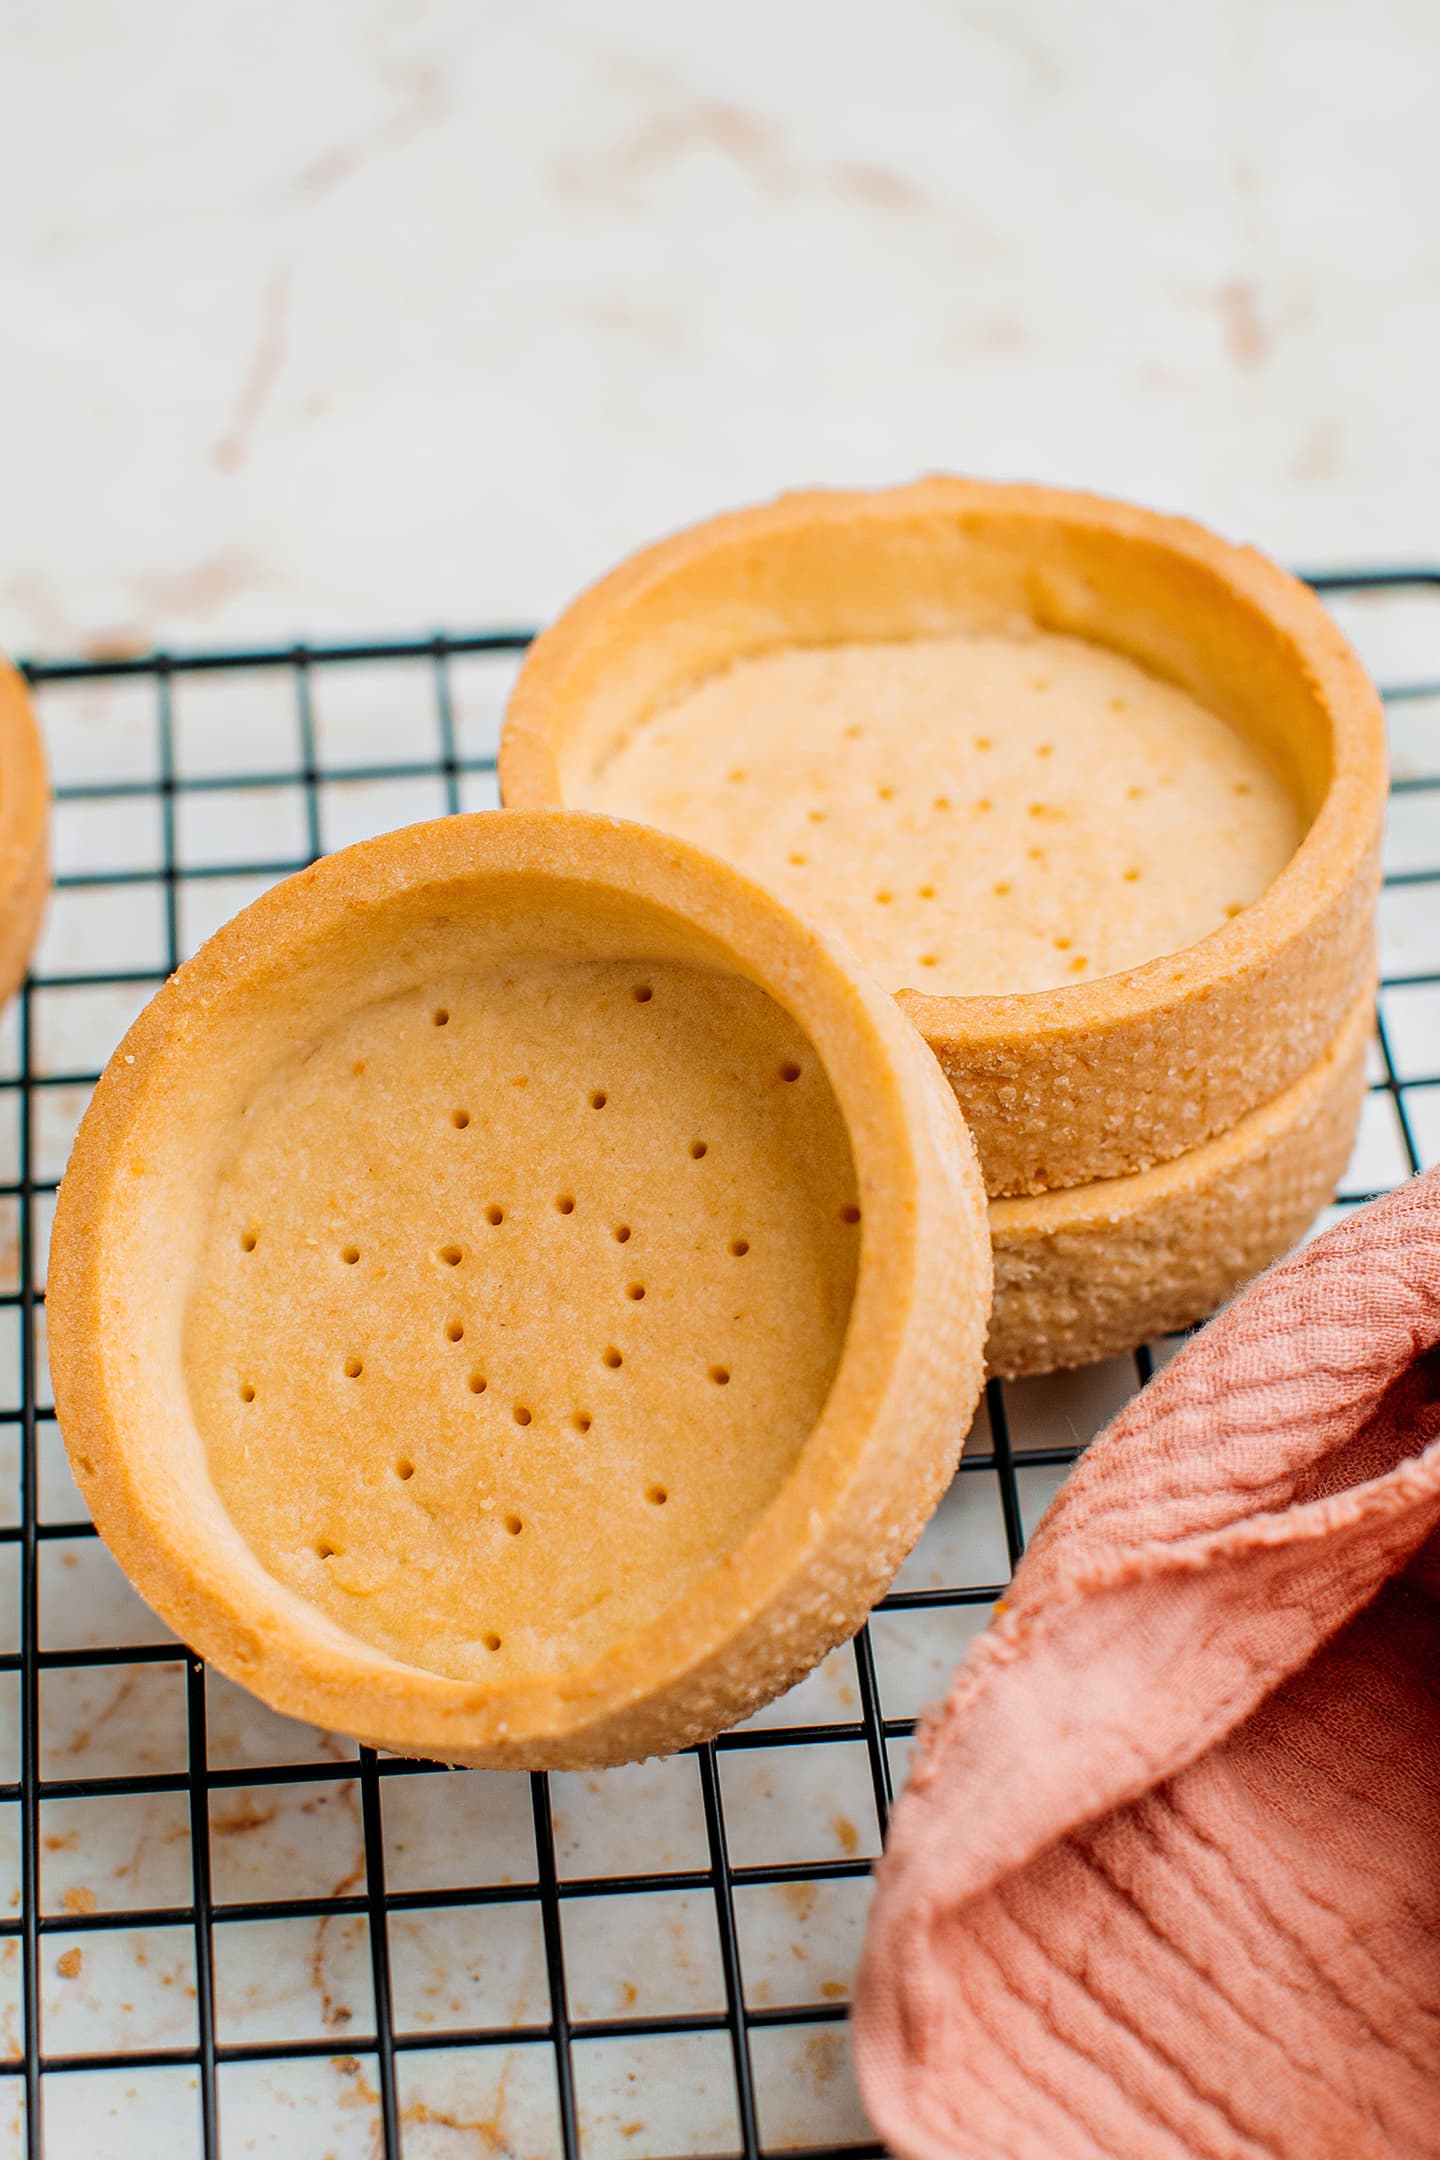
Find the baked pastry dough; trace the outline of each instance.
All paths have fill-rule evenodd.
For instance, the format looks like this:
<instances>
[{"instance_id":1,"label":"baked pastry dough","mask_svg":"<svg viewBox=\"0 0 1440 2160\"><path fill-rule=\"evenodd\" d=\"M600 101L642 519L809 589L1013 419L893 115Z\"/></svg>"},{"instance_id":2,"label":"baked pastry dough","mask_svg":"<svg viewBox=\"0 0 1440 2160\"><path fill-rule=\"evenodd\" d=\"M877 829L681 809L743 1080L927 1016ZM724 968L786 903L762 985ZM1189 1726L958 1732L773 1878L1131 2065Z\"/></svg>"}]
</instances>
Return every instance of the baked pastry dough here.
<instances>
[{"instance_id":1,"label":"baked pastry dough","mask_svg":"<svg viewBox=\"0 0 1440 2160\"><path fill-rule=\"evenodd\" d=\"M115 1054L85 1119L60 1194L47 1295L57 1408L76 1475L101 1531L138 1588L186 1641L283 1712L449 1762L533 1767L609 1763L688 1744L753 1711L854 1628L897 1568L951 1475L979 1388L991 1269L980 1175L954 1096L895 1005L771 896L687 845L603 818L504 813L443 820L350 848L278 886L233 921L167 984Z\"/></svg>"},{"instance_id":2,"label":"baked pastry dough","mask_svg":"<svg viewBox=\"0 0 1440 2160\"><path fill-rule=\"evenodd\" d=\"M1199 1148L1147 1171L1050 1194L993 1200L988 1204L995 1265L995 1297L987 1354L991 1372L1010 1377L1092 1362L1206 1318L1249 1279L1296 1244L1333 1196L1350 1156L1365 1090L1365 1058L1373 1027L1373 995L1364 992L1322 1058L1279 1096Z\"/></svg>"},{"instance_id":3,"label":"baked pastry dough","mask_svg":"<svg viewBox=\"0 0 1440 2160\"><path fill-rule=\"evenodd\" d=\"M0 662L0 1002L10 998L22 979L35 943L49 889L49 787L43 744L28 691L19 673Z\"/></svg>"},{"instance_id":4,"label":"baked pastry dough","mask_svg":"<svg viewBox=\"0 0 1440 2160\"><path fill-rule=\"evenodd\" d=\"M966 1110L991 1195L1038 1193L1133 1173L1191 1151L1283 1092L1320 1058L1370 977L1386 771L1380 703L1341 634L1309 591L1261 557L1174 518L1062 491L937 478L879 494L807 493L713 520L635 556L573 604L531 650L511 700L499 760L504 801L521 807L590 806L644 818L725 853L847 939L927 1036Z\"/></svg>"}]
</instances>

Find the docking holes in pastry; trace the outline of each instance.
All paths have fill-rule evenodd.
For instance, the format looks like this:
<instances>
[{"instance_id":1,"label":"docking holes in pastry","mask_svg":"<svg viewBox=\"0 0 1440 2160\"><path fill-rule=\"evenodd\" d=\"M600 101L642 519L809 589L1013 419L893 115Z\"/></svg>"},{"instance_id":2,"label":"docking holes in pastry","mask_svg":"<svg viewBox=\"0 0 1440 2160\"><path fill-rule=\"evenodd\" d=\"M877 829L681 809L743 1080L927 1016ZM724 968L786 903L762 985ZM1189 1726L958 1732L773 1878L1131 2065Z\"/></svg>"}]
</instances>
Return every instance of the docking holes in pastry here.
<instances>
[{"instance_id":1,"label":"docking holes in pastry","mask_svg":"<svg viewBox=\"0 0 1440 2160\"><path fill-rule=\"evenodd\" d=\"M492 1686L588 1658L665 1611L744 1535L791 1472L823 1406L843 1345L861 1240L839 1218L858 1193L857 1172L818 1044L755 986L710 967L685 968L643 951L611 962L516 964L393 1000L368 1003L261 1097L242 1127L187 1320L187 1380L223 1502L263 1564L340 1627L410 1666ZM899 908L940 864L924 856L890 885ZM644 1527L645 1568L634 1567L634 1539Z\"/></svg>"},{"instance_id":2,"label":"docking holes in pastry","mask_svg":"<svg viewBox=\"0 0 1440 2160\"><path fill-rule=\"evenodd\" d=\"M432 1022L437 1028L447 1026L450 1020L450 1014L447 1008L439 1007L432 1014Z\"/></svg>"},{"instance_id":3,"label":"docking holes in pastry","mask_svg":"<svg viewBox=\"0 0 1440 2160\"><path fill-rule=\"evenodd\" d=\"M1073 983L1076 973L1049 950L1052 904L1067 908L1097 978L1189 946L1220 924L1233 870L1264 891L1302 835L1283 784L1239 731L1191 697L1102 646L1038 630L1017 636L1000 630L782 647L732 659L666 701L664 728L641 720L618 752L590 765L588 807L661 827L769 880L787 864L806 873L793 884L891 990L925 987L953 997L1039 992ZM1127 907L1108 896L1132 862L1146 871ZM744 792L719 786L732 759L749 782ZM999 876L1013 878L1013 896L990 905ZM940 955L921 977L913 973L923 946ZM1044 858L1026 855L1030 839L1045 841Z\"/></svg>"},{"instance_id":4,"label":"docking holes in pastry","mask_svg":"<svg viewBox=\"0 0 1440 2160\"><path fill-rule=\"evenodd\" d=\"M502 1640L499 1634L493 1631L486 1631L481 1638L484 1648L491 1652L498 1652L502 1646Z\"/></svg>"}]
</instances>

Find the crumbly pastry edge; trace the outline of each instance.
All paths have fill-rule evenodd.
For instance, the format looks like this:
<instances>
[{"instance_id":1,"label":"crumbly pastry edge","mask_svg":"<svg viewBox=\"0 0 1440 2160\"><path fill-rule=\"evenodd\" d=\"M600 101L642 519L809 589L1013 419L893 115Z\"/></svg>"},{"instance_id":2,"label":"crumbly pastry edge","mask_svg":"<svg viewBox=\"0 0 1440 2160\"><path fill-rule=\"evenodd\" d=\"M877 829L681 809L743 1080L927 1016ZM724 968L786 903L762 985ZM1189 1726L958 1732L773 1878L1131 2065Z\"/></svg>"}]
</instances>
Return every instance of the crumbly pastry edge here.
<instances>
[{"instance_id":1,"label":"crumbly pastry edge","mask_svg":"<svg viewBox=\"0 0 1440 2160\"><path fill-rule=\"evenodd\" d=\"M136 1588L188 1644L283 1713L402 1752L459 1764L521 1768L598 1766L676 1750L734 1723L780 1692L856 1628L910 1549L953 1473L980 1385L992 1273L983 1191L970 1137L936 1066L887 996L768 894L694 848L613 819L504 812L453 818L383 836L320 862L261 897L171 978L117 1049L84 1119L60 1192L49 1268L49 1331L56 1404L72 1467L100 1531ZM266 1572L223 1514L195 1437L186 1477L147 1476L146 1395L136 1313L152 1291L126 1233L149 1149L160 1149L177 1090L206 1088L205 1018L258 969L284 968L358 907L382 910L386 895L513 871L515 867L669 909L722 942L815 1039L851 1134L865 1219L855 1305L831 1395L793 1473L735 1550L721 1557L677 1606L587 1667L501 1687L449 1680L400 1664L341 1632Z\"/></svg>"},{"instance_id":2,"label":"crumbly pastry edge","mask_svg":"<svg viewBox=\"0 0 1440 2160\"><path fill-rule=\"evenodd\" d=\"M992 1197L1039 1193L1139 1172L1193 1150L1283 1092L1320 1057L1370 976L1387 778L1384 720L1377 694L1341 632L1311 591L1255 550L1226 542L1191 521L1079 492L938 476L877 492L809 491L713 518L634 555L576 599L531 648L511 696L499 753L502 800L517 807L560 807L566 800L563 753L569 722L594 683L652 629L666 586L683 581L689 606L704 608L708 581L722 606L728 580L764 591L767 550L822 526L854 550L839 607L863 578L867 540L920 551L957 532L1023 532L1029 570L1026 601L1040 627L1108 642L1087 568L1129 560L1134 574L1109 599L1143 617L1143 593L1160 575L1245 622L1283 678L1309 695L1333 732L1336 756L1328 789L1294 858L1253 905L1190 948L1092 982L1009 996L950 998L903 990L898 1001L932 1047L964 1108ZM1146 661L1118 634L1116 648Z\"/></svg>"},{"instance_id":3,"label":"crumbly pastry edge","mask_svg":"<svg viewBox=\"0 0 1440 2160\"><path fill-rule=\"evenodd\" d=\"M1366 1055L1373 1024L1373 989L1367 986L1322 1057L1284 1092L1199 1149L1135 1175L1046 1195L990 1201L996 1289L986 1358L992 1375L1015 1378L1088 1363L1129 1350L1203 1319L1299 1240L1333 1196L1354 1143L1366 1082Z\"/></svg>"}]
</instances>

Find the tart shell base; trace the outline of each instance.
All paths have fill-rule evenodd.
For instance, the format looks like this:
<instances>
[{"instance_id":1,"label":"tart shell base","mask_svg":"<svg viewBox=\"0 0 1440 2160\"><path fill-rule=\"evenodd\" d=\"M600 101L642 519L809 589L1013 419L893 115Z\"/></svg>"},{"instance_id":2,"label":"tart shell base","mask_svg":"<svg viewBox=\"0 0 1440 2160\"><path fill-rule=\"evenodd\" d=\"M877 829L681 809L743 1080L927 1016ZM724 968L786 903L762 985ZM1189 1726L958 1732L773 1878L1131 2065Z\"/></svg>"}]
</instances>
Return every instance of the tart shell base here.
<instances>
[{"instance_id":1,"label":"tart shell base","mask_svg":"<svg viewBox=\"0 0 1440 2160\"><path fill-rule=\"evenodd\" d=\"M1202 1320L1298 1240L1333 1195L1350 1155L1365 1089L1365 1060L1373 1019L1373 996L1368 986L1328 1049L1297 1083L1217 1139L1151 1171L1037 1197L993 1200L989 1208L995 1268L995 1297L986 1355L991 1375L1018 1377L1090 1363Z\"/></svg>"}]
</instances>

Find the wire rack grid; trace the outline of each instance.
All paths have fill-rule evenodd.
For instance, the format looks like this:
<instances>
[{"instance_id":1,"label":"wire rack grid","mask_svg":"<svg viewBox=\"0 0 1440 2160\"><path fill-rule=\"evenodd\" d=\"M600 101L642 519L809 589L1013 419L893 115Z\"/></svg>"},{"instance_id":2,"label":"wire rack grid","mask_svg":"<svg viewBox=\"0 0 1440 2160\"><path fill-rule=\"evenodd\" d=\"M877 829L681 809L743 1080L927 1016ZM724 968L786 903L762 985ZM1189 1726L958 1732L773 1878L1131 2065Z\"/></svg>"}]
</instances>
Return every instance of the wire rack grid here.
<instances>
[{"instance_id":1,"label":"wire rack grid","mask_svg":"<svg viewBox=\"0 0 1440 2160\"><path fill-rule=\"evenodd\" d=\"M393 1759L273 1716L193 1658L133 1596L97 1539L66 1469L49 1393L44 1335L45 1254L59 1173L94 1078L118 1035L167 973L237 906L326 849L418 817L495 805L494 744L523 633L30 665L56 773L56 893L34 971L0 1026L0 1563L8 1571L0 1661L0 1859L12 1892L0 1924L0 2155L123 2155L164 2138L175 2160L272 2152L293 2160L454 2160L486 2153L591 2160L722 2153L878 2153L849 2079L843 2026L870 1873L920 1712L990 1613L1033 1525L1082 1445L1176 1347L1165 1342L1078 1374L990 1388L951 1494L870 1625L784 1700L706 1748L604 1776L460 1773ZM1318 579L1388 686L1396 773L1387 875L1381 1008L1361 1140L1339 1206L1355 1205L1440 1153L1440 570Z\"/></svg>"}]
</instances>

